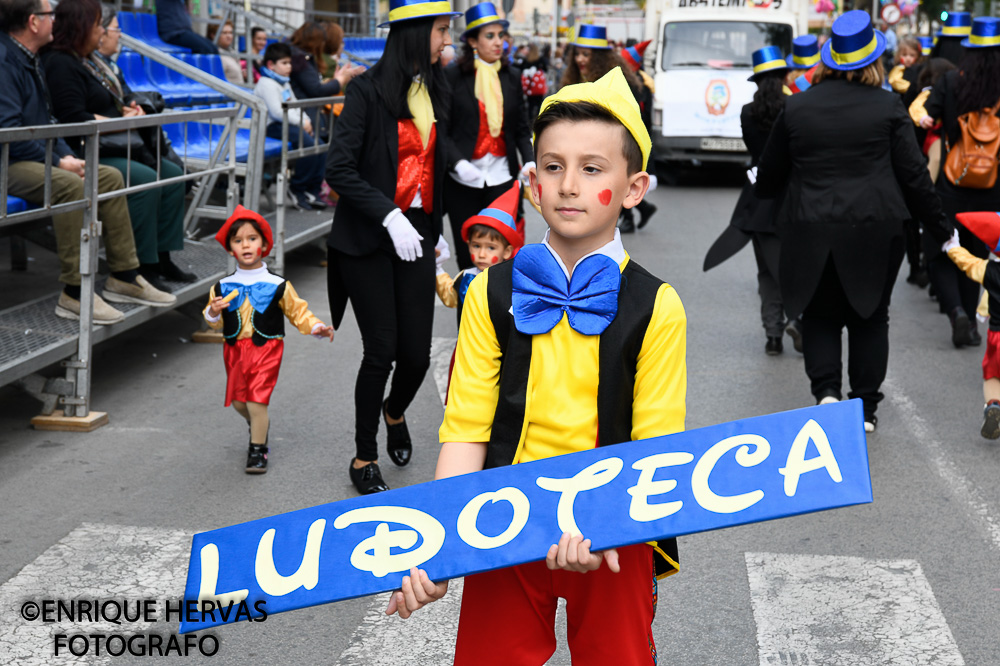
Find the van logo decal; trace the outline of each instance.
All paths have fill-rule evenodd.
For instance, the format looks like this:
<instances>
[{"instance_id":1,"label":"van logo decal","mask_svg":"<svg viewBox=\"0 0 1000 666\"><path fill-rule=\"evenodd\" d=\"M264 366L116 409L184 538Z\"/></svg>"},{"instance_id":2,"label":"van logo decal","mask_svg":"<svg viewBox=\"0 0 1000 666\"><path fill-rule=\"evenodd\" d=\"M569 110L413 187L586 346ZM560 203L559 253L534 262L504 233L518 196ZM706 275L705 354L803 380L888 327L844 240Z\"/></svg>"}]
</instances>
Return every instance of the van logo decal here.
<instances>
[{"instance_id":1,"label":"van logo decal","mask_svg":"<svg viewBox=\"0 0 1000 666\"><path fill-rule=\"evenodd\" d=\"M723 115L728 107L731 98L729 86L727 81L722 79L714 79L709 82L705 92L705 102L709 115Z\"/></svg>"}]
</instances>

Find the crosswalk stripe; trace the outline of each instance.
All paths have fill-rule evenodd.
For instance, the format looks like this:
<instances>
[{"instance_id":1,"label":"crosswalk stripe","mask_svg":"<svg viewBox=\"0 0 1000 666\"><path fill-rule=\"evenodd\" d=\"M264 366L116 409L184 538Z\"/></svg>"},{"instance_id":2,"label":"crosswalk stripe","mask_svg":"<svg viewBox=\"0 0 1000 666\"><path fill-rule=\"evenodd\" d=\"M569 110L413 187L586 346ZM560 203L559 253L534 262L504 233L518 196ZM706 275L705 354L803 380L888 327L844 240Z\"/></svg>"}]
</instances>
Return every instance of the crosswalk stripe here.
<instances>
[{"instance_id":1,"label":"crosswalk stripe","mask_svg":"<svg viewBox=\"0 0 1000 666\"><path fill-rule=\"evenodd\" d=\"M6 618L0 625L0 665L39 666L55 663L75 663L104 664L113 661L110 657L69 657L64 661L54 657L54 635L59 634L91 633L126 634L141 632L173 633L177 625L122 622L120 626L109 622L29 622L21 618L21 605L29 600L55 599L62 600L119 600L154 599L159 612L168 598L174 602L183 596L192 533L178 530L103 524L83 523L43 553L0 587L0 617Z\"/></svg>"},{"instance_id":2,"label":"crosswalk stripe","mask_svg":"<svg viewBox=\"0 0 1000 666\"><path fill-rule=\"evenodd\" d=\"M757 553L745 553L761 666L796 664L822 664L826 666L880 666L884 664L907 664L913 666L960 666L965 663L919 563L913 560L872 560L854 557Z\"/></svg>"}]
</instances>

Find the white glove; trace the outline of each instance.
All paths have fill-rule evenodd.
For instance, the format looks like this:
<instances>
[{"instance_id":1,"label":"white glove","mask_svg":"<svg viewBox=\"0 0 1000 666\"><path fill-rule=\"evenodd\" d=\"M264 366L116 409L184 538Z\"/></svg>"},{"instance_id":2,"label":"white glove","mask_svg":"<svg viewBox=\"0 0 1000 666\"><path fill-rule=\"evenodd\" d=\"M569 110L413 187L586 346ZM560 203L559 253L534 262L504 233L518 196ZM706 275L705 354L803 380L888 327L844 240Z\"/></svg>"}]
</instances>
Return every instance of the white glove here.
<instances>
[{"instance_id":1,"label":"white glove","mask_svg":"<svg viewBox=\"0 0 1000 666\"><path fill-rule=\"evenodd\" d=\"M392 239L396 253L403 261L414 261L422 256L422 248L420 243L423 239L400 210L396 209L388 215L383 224Z\"/></svg>"},{"instance_id":2,"label":"white glove","mask_svg":"<svg viewBox=\"0 0 1000 666\"><path fill-rule=\"evenodd\" d=\"M946 253L951 249L960 246L958 231L959 230L955 229L951 238L942 245L942 251Z\"/></svg>"},{"instance_id":3,"label":"white glove","mask_svg":"<svg viewBox=\"0 0 1000 666\"><path fill-rule=\"evenodd\" d=\"M745 172L746 173L748 180L751 184L755 184L757 179L757 169L759 169L755 166Z\"/></svg>"},{"instance_id":4,"label":"white glove","mask_svg":"<svg viewBox=\"0 0 1000 666\"><path fill-rule=\"evenodd\" d=\"M437 273L441 273L444 272L443 265L451 256L450 251L450 246L442 233L435 248L436 254L435 264L436 264Z\"/></svg>"},{"instance_id":5,"label":"white glove","mask_svg":"<svg viewBox=\"0 0 1000 666\"><path fill-rule=\"evenodd\" d=\"M522 188L527 188L530 186L529 171L537 166L533 160L523 165L519 175L519 179L522 185Z\"/></svg>"},{"instance_id":6,"label":"white glove","mask_svg":"<svg viewBox=\"0 0 1000 666\"><path fill-rule=\"evenodd\" d=\"M467 160L462 159L456 163L453 171L460 181L467 183L474 183L484 178L482 171Z\"/></svg>"},{"instance_id":7,"label":"white glove","mask_svg":"<svg viewBox=\"0 0 1000 666\"><path fill-rule=\"evenodd\" d=\"M651 192L657 189L658 185L658 179L656 175L650 174L649 177L649 186L647 192Z\"/></svg>"}]
</instances>

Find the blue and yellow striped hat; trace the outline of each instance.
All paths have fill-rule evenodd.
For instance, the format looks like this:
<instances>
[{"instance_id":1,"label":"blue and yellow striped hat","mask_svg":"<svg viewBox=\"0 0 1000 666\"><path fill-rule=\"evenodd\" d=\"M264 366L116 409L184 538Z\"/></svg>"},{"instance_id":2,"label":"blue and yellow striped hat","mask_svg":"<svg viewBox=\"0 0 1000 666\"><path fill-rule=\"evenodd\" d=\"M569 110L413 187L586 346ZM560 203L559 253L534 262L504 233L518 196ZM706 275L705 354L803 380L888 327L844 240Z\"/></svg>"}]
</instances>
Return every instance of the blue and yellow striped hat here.
<instances>
[{"instance_id":1,"label":"blue and yellow striped hat","mask_svg":"<svg viewBox=\"0 0 1000 666\"><path fill-rule=\"evenodd\" d=\"M747 79L750 81L756 81L759 75L767 72L785 70L789 68L787 63L781 52L780 48L772 45L764 47L753 52L752 54L753 74Z\"/></svg>"},{"instance_id":2,"label":"blue and yellow striped hat","mask_svg":"<svg viewBox=\"0 0 1000 666\"><path fill-rule=\"evenodd\" d=\"M608 43L606 33L606 27L586 24L580 24L576 32L572 43L573 45L585 48L607 50L611 48Z\"/></svg>"},{"instance_id":3,"label":"blue and yellow striped hat","mask_svg":"<svg viewBox=\"0 0 1000 666\"><path fill-rule=\"evenodd\" d=\"M860 69L876 61L885 50L885 36L873 28L870 15L864 10L852 10L841 15L833 22L831 39L824 44L821 53L822 62L830 68L842 71Z\"/></svg>"},{"instance_id":4,"label":"blue and yellow striped hat","mask_svg":"<svg viewBox=\"0 0 1000 666\"><path fill-rule=\"evenodd\" d=\"M970 36L962 41L962 46L969 48L979 48L996 47L1000 46L1000 19L989 17L978 17L973 20Z\"/></svg>"},{"instance_id":5,"label":"blue and yellow striped hat","mask_svg":"<svg viewBox=\"0 0 1000 666\"><path fill-rule=\"evenodd\" d=\"M509 26L509 21L500 18L493 2L482 2L469 8L465 13L466 27L460 38L465 39L470 32L488 24L497 23L501 24L505 31Z\"/></svg>"},{"instance_id":6,"label":"blue and yellow striped hat","mask_svg":"<svg viewBox=\"0 0 1000 666\"><path fill-rule=\"evenodd\" d=\"M972 23L972 15L968 12L950 12L946 18L941 30L937 35L939 37L966 37L970 35Z\"/></svg>"},{"instance_id":7,"label":"blue and yellow striped hat","mask_svg":"<svg viewBox=\"0 0 1000 666\"><path fill-rule=\"evenodd\" d=\"M921 36L917 38L921 44L921 51L923 56L930 56L931 54L934 43L934 38L927 36Z\"/></svg>"},{"instance_id":8,"label":"blue and yellow striped hat","mask_svg":"<svg viewBox=\"0 0 1000 666\"><path fill-rule=\"evenodd\" d=\"M449 16L454 17L461 16L462 12L453 12L450 0L390 0L390 8L387 21L378 25L380 29L401 21L440 16Z\"/></svg>"},{"instance_id":9,"label":"blue and yellow striped hat","mask_svg":"<svg viewBox=\"0 0 1000 666\"><path fill-rule=\"evenodd\" d=\"M789 67L793 69L809 69L819 63L820 59L818 41L816 35L802 35L794 39L792 46L792 54L787 57L786 61Z\"/></svg>"}]
</instances>

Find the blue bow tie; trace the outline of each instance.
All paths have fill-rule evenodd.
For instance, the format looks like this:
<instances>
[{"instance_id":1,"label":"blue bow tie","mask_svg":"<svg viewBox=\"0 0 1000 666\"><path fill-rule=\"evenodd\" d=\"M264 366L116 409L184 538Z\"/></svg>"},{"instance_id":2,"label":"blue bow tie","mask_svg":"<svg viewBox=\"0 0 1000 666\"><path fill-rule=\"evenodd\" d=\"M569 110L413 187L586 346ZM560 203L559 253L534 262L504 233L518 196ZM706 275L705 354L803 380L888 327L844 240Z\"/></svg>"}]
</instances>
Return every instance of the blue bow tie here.
<instances>
[{"instance_id":1,"label":"blue bow tie","mask_svg":"<svg viewBox=\"0 0 1000 666\"><path fill-rule=\"evenodd\" d=\"M246 285L233 282L221 284L222 292L220 295L224 297L234 290L239 292L239 296L235 300L235 304L230 303L236 310L242 303L245 298L249 298L254 310L259 313L263 313L272 301L278 286L278 285L266 282L260 282L250 285Z\"/></svg>"},{"instance_id":2,"label":"blue bow tie","mask_svg":"<svg viewBox=\"0 0 1000 666\"><path fill-rule=\"evenodd\" d=\"M585 335L600 335L616 317L621 274L618 264L605 255L592 255L580 262L574 270L570 281L549 250L542 243L524 246L515 257L512 276L513 286L512 301L515 326L522 334L535 335L547 333L558 324L565 311L571 328Z\"/></svg>"}]
</instances>

